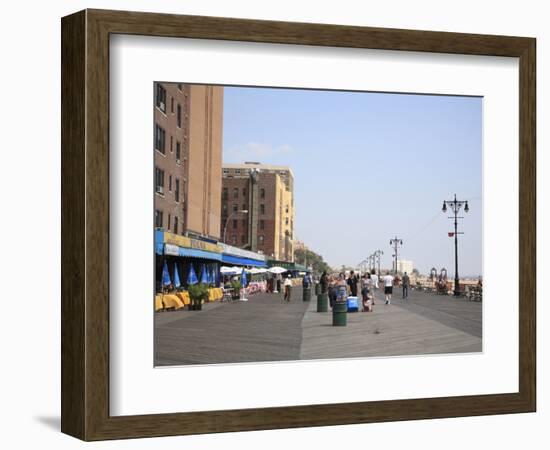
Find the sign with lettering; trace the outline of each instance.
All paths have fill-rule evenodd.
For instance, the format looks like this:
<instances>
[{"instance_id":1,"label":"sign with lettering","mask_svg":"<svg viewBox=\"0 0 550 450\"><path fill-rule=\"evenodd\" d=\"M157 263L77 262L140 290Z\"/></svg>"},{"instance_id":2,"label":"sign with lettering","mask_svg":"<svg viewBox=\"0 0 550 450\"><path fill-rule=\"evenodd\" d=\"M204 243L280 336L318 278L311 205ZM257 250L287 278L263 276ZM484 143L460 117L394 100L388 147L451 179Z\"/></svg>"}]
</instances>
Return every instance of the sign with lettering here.
<instances>
[{"instance_id":1,"label":"sign with lettering","mask_svg":"<svg viewBox=\"0 0 550 450\"><path fill-rule=\"evenodd\" d=\"M180 247L198 249L211 252L217 253L221 253L223 249L219 245L208 242L203 241L167 232L164 232L164 240L165 244L175 245Z\"/></svg>"}]
</instances>

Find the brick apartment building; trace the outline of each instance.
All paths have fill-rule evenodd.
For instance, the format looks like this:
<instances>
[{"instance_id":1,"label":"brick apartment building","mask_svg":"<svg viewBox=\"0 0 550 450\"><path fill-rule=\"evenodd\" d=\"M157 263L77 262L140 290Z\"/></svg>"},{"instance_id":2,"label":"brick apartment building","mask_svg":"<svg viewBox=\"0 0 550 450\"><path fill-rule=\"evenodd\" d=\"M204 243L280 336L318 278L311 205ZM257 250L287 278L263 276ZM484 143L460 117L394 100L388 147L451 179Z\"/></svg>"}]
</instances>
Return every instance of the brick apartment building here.
<instances>
[{"instance_id":1,"label":"brick apartment building","mask_svg":"<svg viewBox=\"0 0 550 450\"><path fill-rule=\"evenodd\" d=\"M155 207L155 227L177 234L195 235L217 239L220 235L221 183L223 101L223 87L172 83L155 83L154 115Z\"/></svg>"},{"instance_id":2,"label":"brick apartment building","mask_svg":"<svg viewBox=\"0 0 550 450\"><path fill-rule=\"evenodd\" d=\"M292 171L287 166L274 166L257 163L245 163L243 164L223 164L221 219L220 235L228 244L255 251L261 252L268 257L284 261L293 261L294 213L293 186L294 181Z\"/></svg>"}]
</instances>

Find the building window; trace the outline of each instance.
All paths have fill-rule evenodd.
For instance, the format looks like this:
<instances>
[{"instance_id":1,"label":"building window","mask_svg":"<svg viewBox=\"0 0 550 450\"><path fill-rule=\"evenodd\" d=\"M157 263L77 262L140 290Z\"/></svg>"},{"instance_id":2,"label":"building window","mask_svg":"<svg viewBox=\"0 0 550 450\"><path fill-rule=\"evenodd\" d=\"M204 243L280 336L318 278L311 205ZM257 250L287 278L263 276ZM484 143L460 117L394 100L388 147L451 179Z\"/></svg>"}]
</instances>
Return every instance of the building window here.
<instances>
[{"instance_id":1,"label":"building window","mask_svg":"<svg viewBox=\"0 0 550 450\"><path fill-rule=\"evenodd\" d=\"M263 214L261 215L265 214L265 206L264 204L260 204L260 214Z\"/></svg>"},{"instance_id":2,"label":"building window","mask_svg":"<svg viewBox=\"0 0 550 450\"><path fill-rule=\"evenodd\" d=\"M262 188L260 190L260 198L264 199L265 197L265 190L266 189Z\"/></svg>"},{"instance_id":3,"label":"building window","mask_svg":"<svg viewBox=\"0 0 550 450\"><path fill-rule=\"evenodd\" d=\"M179 180L180 179L176 178L175 183L175 201L178 202L179 202L179 187L180 185Z\"/></svg>"},{"instance_id":4,"label":"building window","mask_svg":"<svg viewBox=\"0 0 550 450\"><path fill-rule=\"evenodd\" d=\"M155 126L155 149L159 151L163 154L165 154L165 130L158 125L157 123Z\"/></svg>"},{"instance_id":5,"label":"building window","mask_svg":"<svg viewBox=\"0 0 550 450\"><path fill-rule=\"evenodd\" d=\"M156 106L164 113L166 113L166 91L165 89L161 84L157 83L156 88L157 86L156 93Z\"/></svg>"},{"instance_id":6,"label":"building window","mask_svg":"<svg viewBox=\"0 0 550 450\"><path fill-rule=\"evenodd\" d=\"M289 224L289 220L287 217L285 220L285 225L288 225Z\"/></svg>"},{"instance_id":7,"label":"building window","mask_svg":"<svg viewBox=\"0 0 550 450\"><path fill-rule=\"evenodd\" d=\"M162 228L163 224L163 212L159 210L155 210L155 227L160 228Z\"/></svg>"},{"instance_id":8,"label":"building window","mask_svg":"<svg viewBox=\"0 0 550 450\"><path fill-rule=\"evenodd\" d=\"M263 245L264 243L264 237L263 235L259 235L258 239L259 243L259 245Z\"/></svg>"},{"instance_id":9,"label":"building window","mask_svg":"<svg viewBox=\"0 0 550 450\"><path fill-rule=\"evenodd\" d=\"M242 206L242 210L246 210L246 204L243 204Z\"/></svg>"},{"instance_id":10,"label":"building window","mask_svg":"<svg viewBox=\"0 0 550 450\"><path fill-rule=\"evenodd\" d=\"M238 205L234 204L233 207L233 212L236 213L238 209Z\"/></svg>"},{"instance_id":11,"label":"building window","mask_svg":"<svg viewBox=\"0 0 550 450\"><path fill-rule=\"evenodd\" d=\"M243 188L242 190L242 194L245 198L247 194L247 189L245 188Z\"/></svg>"},{"instance_id":12,"label":"building window","mask_svg":"<svg viewBox=\"0 0 550 450\"><path fill-rule=\"evenodd\" d=\"M155 189L157 193L164 194L164 171L158 168L155 168Z\"/></svg>"},{"instance_id":13,"label":"building window","mask_svg":"<svg viewBox=\"0 0 550 450\"><path fill-rule=\"evenodd\" d=\"M173 153L173 136L170 136L170 152Z\"/></svg>"},{"instance_id":14,"label":"building window","mask_svg":"<svg viewBox=\"0 0 550 450\"><path fill-rule=\"evenodd\" d=\"M222 211L223 209L223 214L226 215L227 215L227 204L223 204Z\"/></svg>"},{"instance_id":15,"label":"building window","mask_svg":"<svg viewBox=\"0 0 550 450\"><path fill-rule=\"evenodd\" d=\"M182 90L182 85L183 84L179 83L177 85L179 91L181 92Z\"/></svg>"},{"instance_id":16,"label":"building window","mask_svg":"<svg viewBox=\"0 0 550 450\"><path fill-rule=\"evenodd\" d=\"M241 235L241 244L245 244L245 236L243 235Z\"/></svg>"},{"instance_id":17,"label":"building window","mask_svg":"<svg viewBox=\"0 0 550 450\"><path fill-rule=\"evenodd\" d=\"M181 144L178 140L176 143L176 159L178 162L181 158Z\"/></svg>"},{"instance_id":18,"label":"building window","mask_svg":"<svg viewBox=\"0 0 550 450\"><path fill-rule=\"evenodd\" d=\"M223 169L223 176L228 176L229 172L227 169Z\"/></svg>"},{"instance_id":19,"label":"building window","mask_svg":"<svg viewBox=\"0 0 550 450\"><path fill-rule=\"evenodd\" d=\"M172 177L173 176L169 175L169 190L171 193L172 189ZM169 226L168 227L169 229Z\"/></svg>"},{"instance_id":20,"label":"building window","mask_svg":"<svg viewBox=\"0 0 550 450\"><path fill-rule=\"evenodd\" d=\"M182 109L180 104L178 104L177 107L177 117L176 119L177 123L177 127L180 128L182 127Z\"/></svg>"},{"instance_id":21,"label":"building window","mask_svg":"<svg viewBox=\"0 0 550 450\"><path fill-rule=\"evenodd\" d=\"M174 218L174 233L177 234L178 232L178 218L176 215Z\"/></svg>"},{"instance_id":22,"label":"building window","mask_svg":"<svg viewBox=\"0 0 550 450\"><path fill-rule=\"evenodd\" d=\"M246 219L242 219L242 226L245 227L246 227L247 223L247 220Z\"/></svg>"},{"instance_id":23,"label":"building window","mask_svg":"<svg viewBox=\"0 0 550 450\"><path fill-rule=\"evenodd\" d=\"M233 219L232 224L232 228L235 229L236 229L238 225L238 221L235 219Z\"/></svg>"},{"instance_id":24,"label":"building window","mask_svg":"<svg viewBox=\"0 0 550 450\"><path fill-rule=\"evenodd\" d=\"M264 230L265 228L265 222L262 218L262 220L260 220L260 230Z\"/></svg>"},{"instance_id":25,"label":"building window","mask_svg":"<svg viewBox=\"0 0 550 450\"><path fill-rule=\"evenodd\" d=\"M232 244L236 245L235 244L237 243L237 239L236 235L233 235L232 238Z\"/></svg>"},{"instance_id":26,"label":"building window","mask_svg":"<svg viewBox=\"0 0 550 450\"><path fill-rule=\"evenodd\" d=\"M173 115L174 111L174 99L172 96L171 101L171 112Z\"/></svg>"},{"instance_id":27,"label":"building window","mask_svg":"<svg viewBox=\"0 0 550 450\"><path fill-rule=\"evenodd\" d=\"M171 216L169 213L168 217L168 221L167 228L170 229L171 225Z\"/></svg>"},{"instance_id":28,"label":"building window","mask_svg":"<svg viewBox=\"0 0 550 450\"><path fill-rule=\"evenodd\" d=\"M240 175L241 174L241 170L240 169L236 169L235 171L235 175Z\"/></svg>"},{"instance_id":29,"label":"building window","mask_svg":"<svg viewBox=\"0 0 550 450\"><path fill-rule=\"evenodd\" d=\"M225 186L222 190L222 200L227 200L228 196L228 188L226 187ZM225 204L224 206L226 206Z\"/></svg>"},{"instance_id":30,"label":"building window","mask_svg":"<svg viewBox=\"0 0 550 450\"><path fill-rule=\"evenodd\" d=\"M285 211L287 215L289 212L289 208L290 207L286 206L286 211Z\"/></svg>"},{"instance_id":31,"label":"building window","mask_svg":"<svg viewBox=\"0 0 550 450\"><path fill-rule=\"evenodd\" d=\"M234 188L233 191L233 197L234 199L238 198L238 188Z\"/></svg>"}]
</instances>

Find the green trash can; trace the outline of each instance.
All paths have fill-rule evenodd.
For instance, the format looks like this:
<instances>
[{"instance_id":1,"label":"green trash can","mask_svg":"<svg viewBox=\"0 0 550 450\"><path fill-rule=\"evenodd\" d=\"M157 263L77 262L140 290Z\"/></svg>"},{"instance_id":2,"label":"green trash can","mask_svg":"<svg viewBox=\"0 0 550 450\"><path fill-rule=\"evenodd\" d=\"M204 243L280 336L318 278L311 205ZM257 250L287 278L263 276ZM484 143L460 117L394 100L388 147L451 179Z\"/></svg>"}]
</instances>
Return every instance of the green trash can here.
<instances>
[{"instance_id":1,"label":"green trash can","mask_svg":"<svg viewBox=\"0 0 550 450\"><path fill-rule=\"evenodd\" d=\"M311 287L304 287L303 290L303 301L310 301L311 299Z\"/></svg>"},{"instance_id":2,"label":"green trash can","mask_svg":"<svg viewBox=\"0 0 550 450\"><path fill-rule=\"evenodd\" d=\"M328 294L324 293L319 293L317 296L317 312L328 312Z\"/></svg>"},{"instance_id":3,"label":"green trash can","mask_svg":"<svg viewBox=\"0 0 550 450\"><path fill-rule=\"evenodd\" d=\"M347 326L347 301L343 301L339 300L339 301L334 302L332 311L333 315L332 326Z\"/></svg>"},{"instance_id":4,"label":"green trash can","mask_svg":"<svg viewBox=\"0 0 550 450\"><path fill-rule=\"evenodd\" d=\"M320 283L316 283L315 286L315 294L317 295L321 294L321 287Z\"/></svg>"}]
</instances>

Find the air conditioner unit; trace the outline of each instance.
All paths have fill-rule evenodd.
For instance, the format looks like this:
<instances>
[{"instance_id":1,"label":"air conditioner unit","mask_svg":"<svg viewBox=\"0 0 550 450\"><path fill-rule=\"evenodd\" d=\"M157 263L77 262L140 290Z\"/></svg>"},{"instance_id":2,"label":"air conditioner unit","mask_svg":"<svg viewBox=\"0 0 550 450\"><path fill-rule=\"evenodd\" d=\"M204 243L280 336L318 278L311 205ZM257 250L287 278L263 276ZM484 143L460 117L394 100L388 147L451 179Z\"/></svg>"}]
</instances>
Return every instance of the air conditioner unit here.
<instances>
[{"instance_id":1,"label":"air conditioner unit","mask_svg":"<svg viewBox=\"0 0 550 450\"><path fill-rule=\"evenodd\" d=\"M165 111L166 107L164 102L161 101L160 104L160 109L164 111Z\"/></svg>"},{"instance_id":2,"label":"air conditioner unit","mask_svg":"<svg viewBox=\"0 0 550 450\"><path fill-rule=\"evenodd\" d=\"M181 163L180 159L176 159L176 163L179 164Z\"/></svg>"},{"instance_id":3,"label":"air conditioner unit","mask_svg":"<svg viewBox=\"0 0 550 450\"><path fill-rule=\"evenodd\" d=\"M164 194L164 190L163 186L157 186L157 189L156 189L158 193L163 194Z\"/></svg>"}]
</instances>

